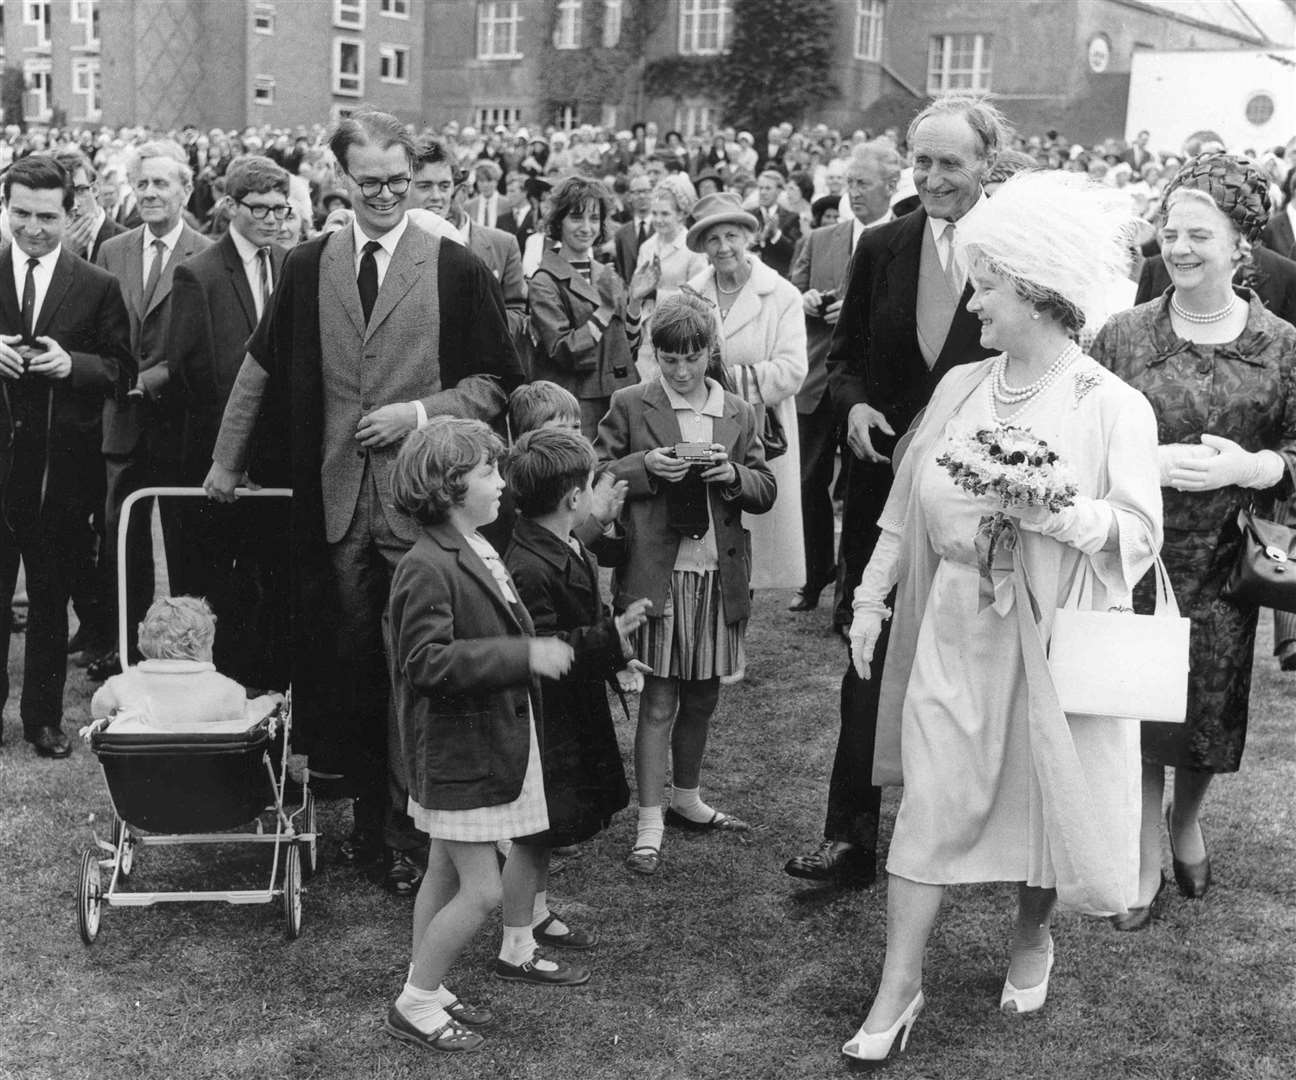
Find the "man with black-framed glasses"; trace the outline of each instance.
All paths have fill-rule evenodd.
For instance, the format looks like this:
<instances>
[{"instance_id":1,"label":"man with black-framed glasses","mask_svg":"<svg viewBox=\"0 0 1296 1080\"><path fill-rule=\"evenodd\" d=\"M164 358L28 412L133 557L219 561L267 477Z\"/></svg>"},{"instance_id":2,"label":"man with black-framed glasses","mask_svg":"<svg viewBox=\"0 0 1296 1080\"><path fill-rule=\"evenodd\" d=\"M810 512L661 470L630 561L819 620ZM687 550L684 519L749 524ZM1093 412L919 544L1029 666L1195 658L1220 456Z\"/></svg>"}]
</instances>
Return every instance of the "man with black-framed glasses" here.
<instances>
[{"instance_id":1,"label":"man with black-framed glasses","mask_svg":"<svg viewBox=\"0 0 1296 1080\"><path fill-rule=\"evenodd\" d=\"M349 225L295 248L289 255L271 307L252 337L225 411L205 486L213 499L228 502L248 470L258 482L292 485L294 509L290 541L293 575L291 663L296 725L313 771L344 775L344 790L356 797L353 833L344 846L344 857L378 873L391 892L414 893L422 873L413 854L424 842L407 815L402 770L388 767L390 684L381 632L391 571L418 534L418 525L392 505L390 478L398 447L409 432L441 414L500 422L508 393L523 377L508 331L500 287L484 264L464 248L411 226L406 211L415 157L414 142L397 117L368 109L338 123L329 144L355 215Z\"/></svg>"},{"instance_id":2,"label":"man with black-framed glasses","mask_svg":"<svg viewBox=\"0 0 1296 1080\"><path fill-rule=\"evenodd\" d=\"M224 408L244 357L246 343L270 302L288 253L275 242L280 222L288 213L289 173L266 156L249 155L236 158L227 167L223 210L229 215L230 228L214 245L175 268L165 349L181 398L183 413L180 484L200 486L206 476ZM281 539L289 522L286 507L264 501L231 507L185 499L180 506L184 542L178 564L170 569L174 592L207 597L219 621L213 657L218 669L248 686L279 690L287 686L286 604L286 551Z\"/></svg>"}]
</instances>

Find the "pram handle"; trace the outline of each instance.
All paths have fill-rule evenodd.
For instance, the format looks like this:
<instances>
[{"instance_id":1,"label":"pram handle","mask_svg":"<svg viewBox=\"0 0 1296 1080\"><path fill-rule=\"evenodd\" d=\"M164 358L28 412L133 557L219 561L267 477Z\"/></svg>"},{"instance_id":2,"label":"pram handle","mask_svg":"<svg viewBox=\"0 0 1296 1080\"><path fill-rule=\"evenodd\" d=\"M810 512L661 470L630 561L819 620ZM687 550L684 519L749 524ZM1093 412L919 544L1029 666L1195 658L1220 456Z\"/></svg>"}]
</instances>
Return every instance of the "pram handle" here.
<instances>
[{"instance_id":1,"label":"pram handle","mask_svg":"<svg viewBox=\"0 0 1296 1080\"><path fill-rule=\"evenodd\" d=\"M141 500L157 497L208 498L205 488L192 486L156 486L137 489L126 496L121 506L116 545L119 655L124 670L129 655L127 601L127 539L131 512L135 504ZM255 488L239 487L234 490L237 497L265 497L292 498L292 488Z\"/></svg>"}]
</instances>

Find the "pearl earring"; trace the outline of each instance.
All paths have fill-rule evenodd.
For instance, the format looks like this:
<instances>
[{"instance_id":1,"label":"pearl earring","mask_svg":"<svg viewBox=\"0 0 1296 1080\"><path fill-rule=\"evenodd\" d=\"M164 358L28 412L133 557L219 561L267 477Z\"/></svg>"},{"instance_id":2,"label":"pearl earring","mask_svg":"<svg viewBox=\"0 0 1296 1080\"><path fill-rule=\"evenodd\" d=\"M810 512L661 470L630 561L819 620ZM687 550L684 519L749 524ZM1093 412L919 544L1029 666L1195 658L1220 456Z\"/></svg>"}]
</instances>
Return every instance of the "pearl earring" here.
<instances>
[{"instance_id":1,"label":"pearl earring","mask_svg":"<svg viewBox=\"0 0 1296 1080\"><path fill-rule=\"evenodd\" d=\"M1031 319L1037 321L1041 318L1040 313L1037 311L1032 313Z\"/></svg>"}]
</instances>

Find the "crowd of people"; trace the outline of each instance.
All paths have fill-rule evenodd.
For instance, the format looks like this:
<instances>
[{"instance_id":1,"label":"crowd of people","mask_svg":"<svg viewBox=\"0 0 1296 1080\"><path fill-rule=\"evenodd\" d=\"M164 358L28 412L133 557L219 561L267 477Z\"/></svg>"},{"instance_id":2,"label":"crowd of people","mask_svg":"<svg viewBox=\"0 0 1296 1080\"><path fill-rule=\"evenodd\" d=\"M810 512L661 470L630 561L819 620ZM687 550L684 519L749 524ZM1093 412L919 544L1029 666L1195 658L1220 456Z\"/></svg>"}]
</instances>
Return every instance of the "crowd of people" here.
<instances>
[{"instance_id":1,"label":"crowd of people","mask_svg":"<svg viewBox=\"0 0 1296 1080\"><path fill-rule=\"evenodd\" d=\"M1057 902L1133 931L1151 924L1165 887L1159 845L1165 821L1178 890L1200 900L1212 881L1200 814L1212 777L1241 767L1258 612L1224 587L1242 546L1239 510L1284 513L1296 460L1296 170L1210 145L1154 154L1144 133L1129 147L1017 136L987 100L947 94L923 109L906 130L845 138L823 126L689 140L646 123L626 132L412 132L394 117L365 108L323 133L5 132L0 267L0 385L7 424L0 550L8 601L22 560L29 599L21 713L24 735L45 758L72 753L61 724L69 652L104 681L94 711L165 729L178 701L190 727L201 684L231 723L230 676L262 710L289 684L312 783L354 803L341 857L414 905L410 974L385 1019L390 1035L441 1052L478 1050L493 1013L446 988L456 957L502 905L498 978L548 987L583 984L598 936L548 908L550 853L593 837L635 798L636 833L624 865L645 878L660 869L667 829L742 833L749 824L703 799L701 765L722 686L743 679L756 590L793 590L792 610L809 614L830 590L830 624L849 644L822 840L785 864L789 876L849 888L876 881L881 785L904 784L888 854L887 954L870 1009L843 1054L878 1061L906 1042L923 1005L924 950L946 887L993 880L1017 885L1017 914L1000 1008L1021 1014L1043 1008L1055 952L1049 924ZM1149 724L1064 714L1043 656L1057 608L1151 609L1158 560L1191 624L1187 718L1180 724ZM1073 487L1065 504L997 503L953 484L941 458L953 440L1023 427L1066 462ZM126 612L118 612L113 541L129 493L168 483L204 487L209 500L158 507L170 594L157 604L150 514L128 525ZM638 694L631 788L613 727L608 695ZM1296 619L1279 617L1274 638L1285 668L1296 666ZM292 488L289 505L238 497L254 485ZM599 565L613 568L610 607L600 595ZM117 653L118 621L140 632Z\"/></svg>"}]
</instances>

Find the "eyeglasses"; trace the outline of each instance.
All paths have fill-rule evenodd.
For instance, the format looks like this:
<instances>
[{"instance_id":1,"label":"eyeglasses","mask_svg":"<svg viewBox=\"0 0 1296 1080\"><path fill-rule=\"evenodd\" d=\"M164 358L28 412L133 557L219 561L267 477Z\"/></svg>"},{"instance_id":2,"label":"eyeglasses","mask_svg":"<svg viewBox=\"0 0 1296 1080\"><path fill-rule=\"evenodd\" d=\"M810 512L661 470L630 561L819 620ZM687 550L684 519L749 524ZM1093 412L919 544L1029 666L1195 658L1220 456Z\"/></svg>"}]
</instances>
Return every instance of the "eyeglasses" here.
<instances>
[{"instance_id":1,"label":"eyeglasses","mask_svg":"<svg viewBox=\"0 0 1296 1080\"><path fill-rule=\"evenodd\" d=\"M91 193L93 189L92 185L74 185L74 194L78 197L82 197Z\"/></svg>"},{"instance_id":2,"label":"eyeglasses","mask_svg":"<svg viewBox=\"0 0 1296 1080\"><path fill-rule=\"evenodd\" d=\"M263 221L271 214L277 221L283 221L291 213L291 208L287 203L273 206L249 204L241 200L236 200L238 205L246 208L255 220Z\"/></svg>"},{"instance_id":3,"label":"eyeglasses","mask_svg":"<svg viewBox=\"0 0 1296 1080\"><path fill-rule=\"evenodd\" d=\"M394 196L404 195L408 190L412 179L409 175L389 177L384 180L371 179L359 180L347 173L356 184L365 198L372 198L378 195L384 187Z\"/></svg>"}]
</instances>

